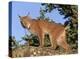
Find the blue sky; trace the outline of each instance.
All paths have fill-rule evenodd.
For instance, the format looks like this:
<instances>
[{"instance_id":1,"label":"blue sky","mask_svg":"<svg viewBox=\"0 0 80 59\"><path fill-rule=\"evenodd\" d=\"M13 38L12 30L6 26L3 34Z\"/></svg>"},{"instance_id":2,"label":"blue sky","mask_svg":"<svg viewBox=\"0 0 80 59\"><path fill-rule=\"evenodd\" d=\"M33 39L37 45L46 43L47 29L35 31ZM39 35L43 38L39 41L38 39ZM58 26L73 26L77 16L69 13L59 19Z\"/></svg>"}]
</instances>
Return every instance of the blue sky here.
<instances>
[{"instance_id":1,"label":"blue sky","mask_svg":"<svg viewBox=\"0 0 80 59\"><path fill-rule=\"evenodd\" d=\"M19 20L20 20L18 16L18 15L23 16L27 15L28 12L30 12L30 15L28 15L32 18L36 18L35 19L39 16L40 16L40 12L38 11L40 11L41 3L34 3L30 2L32 3L28 2L12 2L12 36L16 36L15 37L17 41L22 40L21 37L25 35L25 30L21 25ZM60 23L65 24L63 23L67 20L63 19L63 15L62 17L57 10L54 10L50 13L48 13L45 15L51 19L53 19L56 23ZM28 31L26 30L27 35L28 33Z\"/></svg>"}]
</instances>

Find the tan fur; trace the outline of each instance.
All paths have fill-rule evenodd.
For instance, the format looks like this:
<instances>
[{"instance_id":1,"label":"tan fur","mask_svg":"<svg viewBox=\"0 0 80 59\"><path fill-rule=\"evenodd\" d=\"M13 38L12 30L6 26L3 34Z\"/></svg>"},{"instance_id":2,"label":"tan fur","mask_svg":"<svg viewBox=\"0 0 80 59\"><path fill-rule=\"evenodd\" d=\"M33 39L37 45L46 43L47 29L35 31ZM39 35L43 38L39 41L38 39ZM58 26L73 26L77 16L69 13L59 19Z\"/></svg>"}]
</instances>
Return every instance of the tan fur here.
<instances>
[{"instance_id":1,"label":"tan fur","mask_svg":"<svg viewBox=\"0 0 80 59\"><path fill-rule=\"evenodd\" d=\"M44 45L44 38L45 34L49 34L51 45L54 49L58 46L57 45L62 47L63 48L67 51L69 48L69 46L66 41L66 33L65 35L66 32L64 26L61 25L56 23L49 22L46 20L34 20L33 18L33 20L28 16L22 16L24 17L20 17L21 22L24 28L26 28L32 33L38 36L39 38L40 46L43 47Z\"/></svg>"}]
</instances>

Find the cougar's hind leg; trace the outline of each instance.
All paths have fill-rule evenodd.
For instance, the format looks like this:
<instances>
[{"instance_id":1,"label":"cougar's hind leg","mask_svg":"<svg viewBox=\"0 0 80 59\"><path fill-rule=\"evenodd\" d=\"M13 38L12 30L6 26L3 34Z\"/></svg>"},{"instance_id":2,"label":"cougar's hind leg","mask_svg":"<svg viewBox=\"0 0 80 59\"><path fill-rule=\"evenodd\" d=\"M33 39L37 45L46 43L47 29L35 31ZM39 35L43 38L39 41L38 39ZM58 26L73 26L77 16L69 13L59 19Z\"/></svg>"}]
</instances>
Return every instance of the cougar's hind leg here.
<instances>
[{"instance_id":1,"label":"cougar's hind leg","mask_svg":"<svg viewBox=\"0 0 80 59\"><path fill-rule=\"evenodd\" d=\"M61 36L63 37L58 38L57 43L60 47L64 48L65 52L70 52L70 48L65 38L66 37Z\"/></svg>"}]
</instances>

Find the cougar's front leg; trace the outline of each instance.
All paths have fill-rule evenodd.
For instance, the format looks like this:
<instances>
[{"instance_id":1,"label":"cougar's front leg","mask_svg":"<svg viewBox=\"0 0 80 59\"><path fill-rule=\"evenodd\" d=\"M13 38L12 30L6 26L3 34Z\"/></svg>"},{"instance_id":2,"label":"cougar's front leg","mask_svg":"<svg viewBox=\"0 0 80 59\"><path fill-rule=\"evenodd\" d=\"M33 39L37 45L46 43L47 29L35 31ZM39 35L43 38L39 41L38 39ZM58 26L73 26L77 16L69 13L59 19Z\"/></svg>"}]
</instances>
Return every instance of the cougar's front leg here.
<instances>
[{"instance_id":1,"label":"cougar's front leg","mask_svg":"<svg viewBox=\"0 0 80 59\"><path fill-rule=\"evenodd\" d=\"M44 45L44 35L41 31L38 35L39 39L40 47L43 47Z\"/></svg>"},{"instance_id":2,"label":"cougar's front leg","mask_svg":"<svg viewBox=\"0 0 80 59\"><path fill-rule=\"evenodd\" d=\"M50 38L51 46L53 49L56 49L57 45L56 39L54 38L52 34L49 34Z\"/></svg>"}]
</instances>

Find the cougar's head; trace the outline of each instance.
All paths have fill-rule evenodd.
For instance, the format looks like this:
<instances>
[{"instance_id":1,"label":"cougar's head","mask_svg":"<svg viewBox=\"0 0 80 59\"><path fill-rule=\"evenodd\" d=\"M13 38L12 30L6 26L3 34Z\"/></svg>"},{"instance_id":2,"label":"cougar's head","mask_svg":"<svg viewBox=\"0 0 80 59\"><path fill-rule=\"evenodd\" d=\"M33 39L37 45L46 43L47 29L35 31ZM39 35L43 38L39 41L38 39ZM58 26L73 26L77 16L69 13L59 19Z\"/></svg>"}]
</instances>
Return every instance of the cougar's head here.
<instances>
[{"instance_id":1,"label":"cougar's head","mask_svg":"<svg viewBox=\"0 0 80 59\"><path fill-rule=\"evenodd\" d=\"M31 18L28 16L19 16L21 24L23 27L24 28L25 28L29 29L30 25Z\"/></svg>"}]
</instances>

